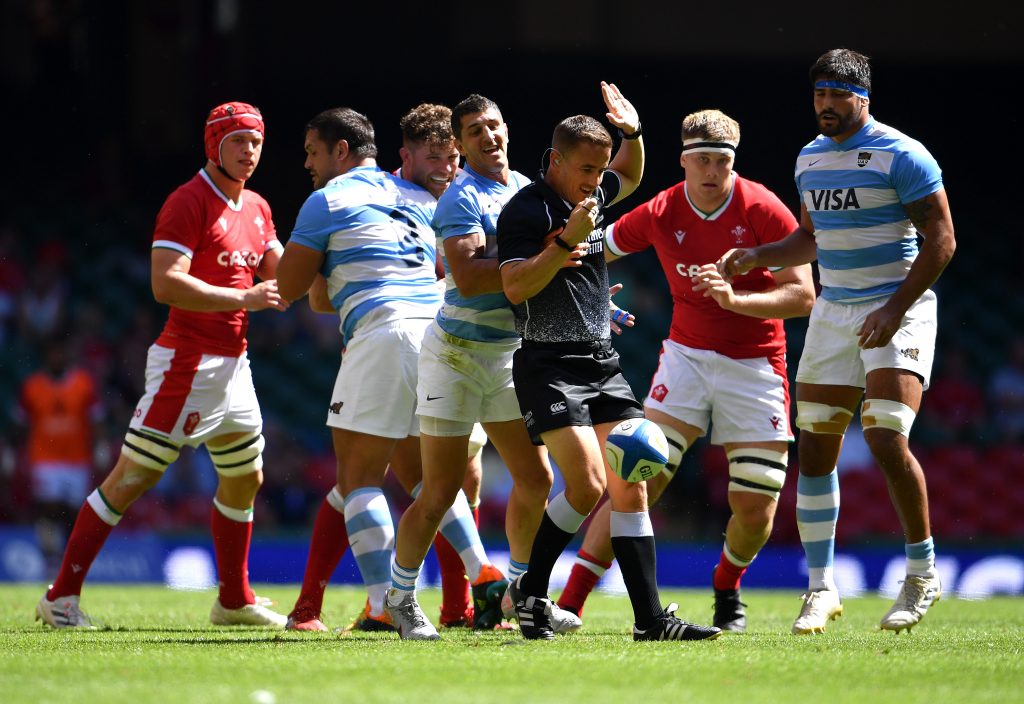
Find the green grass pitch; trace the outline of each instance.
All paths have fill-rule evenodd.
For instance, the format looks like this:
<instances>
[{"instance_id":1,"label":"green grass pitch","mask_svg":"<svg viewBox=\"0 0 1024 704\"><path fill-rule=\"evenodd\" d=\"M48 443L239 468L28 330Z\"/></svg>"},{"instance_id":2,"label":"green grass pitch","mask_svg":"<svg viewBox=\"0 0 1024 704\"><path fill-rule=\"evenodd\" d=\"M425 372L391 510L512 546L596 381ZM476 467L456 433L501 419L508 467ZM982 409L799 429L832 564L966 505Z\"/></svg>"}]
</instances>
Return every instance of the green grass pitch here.
<instances>
[{"instance_id":1,"label":"green grass pitch","mask_svg":"<svg viewBox=\"0 0 1024 704\"><path fill-rule=\"evenodd\" d=\"M873 596L845 601L846 613L821 636L795 637L788 633L800 605L796 592L746 591L750 632L701 643L634 643L629 636L630 610L627 598L596 594L588 603L583 631L551 642L525 642L518 633L445 631L438 643L401 642L394 634L334 635L213 627L206 620L214 592L176 592L157 586L87 586L82 607L106 627L96 631L54 631L33 622L35 604L44 589L41 585L0 586L0 701L5 704L59 702L89 703L210 702L271 704L400 702L411 704L573 702L630 704L744 702L884 702L941 704L945 702L1024 702L1024 599L1003 597L982 601L942 600L912 633L896 635L874 629L890 602ZM345 625L362 607L364 592L355 588L330 588L323 617L330 627ZM681 603L680 617L709 623L711 598L708 592L665 590L662 598ZM257 593L279 600L279 610L288 610L297 593L297 586L260 585ZM439 594L432 590L420 594L427 614L436 616Z\"/></svg>"}]
</instances>

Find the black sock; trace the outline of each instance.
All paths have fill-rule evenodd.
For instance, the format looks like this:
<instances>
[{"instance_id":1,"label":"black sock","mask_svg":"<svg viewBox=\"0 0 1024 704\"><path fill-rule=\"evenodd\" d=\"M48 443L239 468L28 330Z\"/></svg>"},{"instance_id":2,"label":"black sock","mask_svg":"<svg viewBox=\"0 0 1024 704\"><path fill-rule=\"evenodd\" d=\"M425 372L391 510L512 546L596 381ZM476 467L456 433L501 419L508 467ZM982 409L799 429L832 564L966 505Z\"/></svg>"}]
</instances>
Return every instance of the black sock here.
<instances>
[{"instance_id":1,"label":"black sock","mask_svg":"<svg viewBox=\"0 0 1024 704\"><path fill-rule=\"evenodd\" d=\"M550 574L558 558L571 541L575 534L564 531L555 524L545 511L532 547L528 569L520 583L521 590L525 595L541 597L547 597Z\"/></svg>"},{"instance_id":2,"label":"black sock","mask_svg":"<svg viewBox=\"0 0 1024 704\"><path fill-rule=\"evenodd\" d=\"M637 629L645 630L654 624L656 620L665 613L661 604L656 581L656 542L653 536L642 537L612 537L612 544L634 612L634 618Z\"/></svg>"}]
</instances>

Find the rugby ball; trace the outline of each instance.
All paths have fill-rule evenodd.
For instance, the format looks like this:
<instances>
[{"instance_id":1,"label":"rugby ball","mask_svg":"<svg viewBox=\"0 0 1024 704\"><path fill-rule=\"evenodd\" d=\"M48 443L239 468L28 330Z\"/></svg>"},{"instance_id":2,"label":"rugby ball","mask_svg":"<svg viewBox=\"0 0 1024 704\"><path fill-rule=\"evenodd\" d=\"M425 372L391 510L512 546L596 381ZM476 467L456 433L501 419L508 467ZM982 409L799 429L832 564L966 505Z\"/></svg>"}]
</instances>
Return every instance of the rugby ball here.
<instances>
[{"instance_id":1,"label":"rugby ball","mask_svg":"<svg viewBox=\"0 0 1024 704\"><path fill-rule=\"evenodd\" d=\"M623 420L612 429L605 443L605 455L609 466L616 475L629 482L637 482L651 479L663 470L668 460L669 452L667 439L657 424L645 418Z\"/></svg>"}]
</instances>

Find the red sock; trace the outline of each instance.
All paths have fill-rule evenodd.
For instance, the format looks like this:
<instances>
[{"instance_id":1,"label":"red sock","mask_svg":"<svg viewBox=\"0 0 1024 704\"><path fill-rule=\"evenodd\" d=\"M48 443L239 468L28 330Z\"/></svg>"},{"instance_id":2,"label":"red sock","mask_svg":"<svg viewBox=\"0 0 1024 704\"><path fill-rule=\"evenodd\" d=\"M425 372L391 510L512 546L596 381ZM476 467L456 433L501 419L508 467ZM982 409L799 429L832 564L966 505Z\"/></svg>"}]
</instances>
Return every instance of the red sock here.
<instances>
[{"instance_id":1,"label":"red sock","mask_svg":"<svg viewBox=\"0 0 1024 704\"><path fill-rule=\"evenodd\" d=\"M61 596L80 595L83 583L92 564L114 527L102 520L88 502L84 502L68 539L59 573L51 588L47 593L46 598L51 601Z\"/></svg>"},{"instance_id":2,"label":"red sock","mask_svg":"<svg viewBox=\"0 0 1024 704\"><path fill-rule=\"evenodd\" d=\"M480 508L479 504L476 506L471 508L471 509L477 529L479 530L480 524Z\"/></svg>"},{"instance_id":3,"label":"red sock","mask_svg":"<svg viewBox=\"0 0 1024 704\"><path fill-rule=\"evenodd\" d=\"M441 622L446 623L456 621L464 618L471 604L470 593L470 586L461 557L451 544L438 532L434 541L435 553L439 564L441 576L443 602L441 608Z\"/></svg>"},{"instance_id":4,"label":"red sock","mask_svg":"<svg viewBox=\"0 0 1024 704\"><path fill-rule=\"evenodd\" d=\"M723 551L720 557L720 561L714 572L713 583L714 588L720 590L735 590L740 588L740 580L747 570L747 566L741 567L736 565L729 560Z\"/></svg>"},{"instance_id":5,"label":"red sock","mask_svg":"<svg viewBox=\"0 0 1024 704\"><path fill-rule=\"evenodd\" d=\"M325 497L320 507L314 523L310 547L301 590L293 611L289 615L297 621L305 621L320 617L326 586L345 553L349 545L344 515L333 507Z\"/></svg>"},{"instance_id":6,"label":"red sock","mask_svg":"<svg viewBox=\"0 0 1024 704\"><path fill-rule=\"evenodd\" d=\"M222 606L226 609L236 609L256 602L248 581L248 572L247 561L252 532L252 521L241 522L232 520L224 515L214 506L211 510L211 530L218 573L219 597Z\"/></svg>"},{"instance_id":7,"label":"red sock","mask_svg":"<svg viewBox=\"0 0 1024 704\"><path fill-rule=\"evenodd\" d=\"M606 570L611 567L612 562L604 562L580 550L571 571L569 579L557 603L560 607L574 612L578 615L582 615L584 605L587 598L596 586Z\"/></svg>"}]
</instances>

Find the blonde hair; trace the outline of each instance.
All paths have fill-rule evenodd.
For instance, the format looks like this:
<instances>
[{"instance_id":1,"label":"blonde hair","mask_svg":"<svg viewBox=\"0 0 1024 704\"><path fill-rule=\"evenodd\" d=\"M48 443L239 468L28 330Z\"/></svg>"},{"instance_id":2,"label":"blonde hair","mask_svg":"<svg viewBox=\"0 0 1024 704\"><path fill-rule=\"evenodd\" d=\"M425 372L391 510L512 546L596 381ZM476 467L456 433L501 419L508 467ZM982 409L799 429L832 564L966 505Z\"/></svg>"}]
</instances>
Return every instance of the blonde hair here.
<instances>
[{"instance_id":1,"label":"blonde hair","mask_svg":"<svg viewBox=\"0 0 1024 704\"><path fill-rule=\"evenodd\" d=\"M727 141L738 145L740 138L740 128L738 122L716 108L692 113L686 116L682 122L682 140L700 138L705 140L718 142Z\"/></svg>"}]
</instances>

